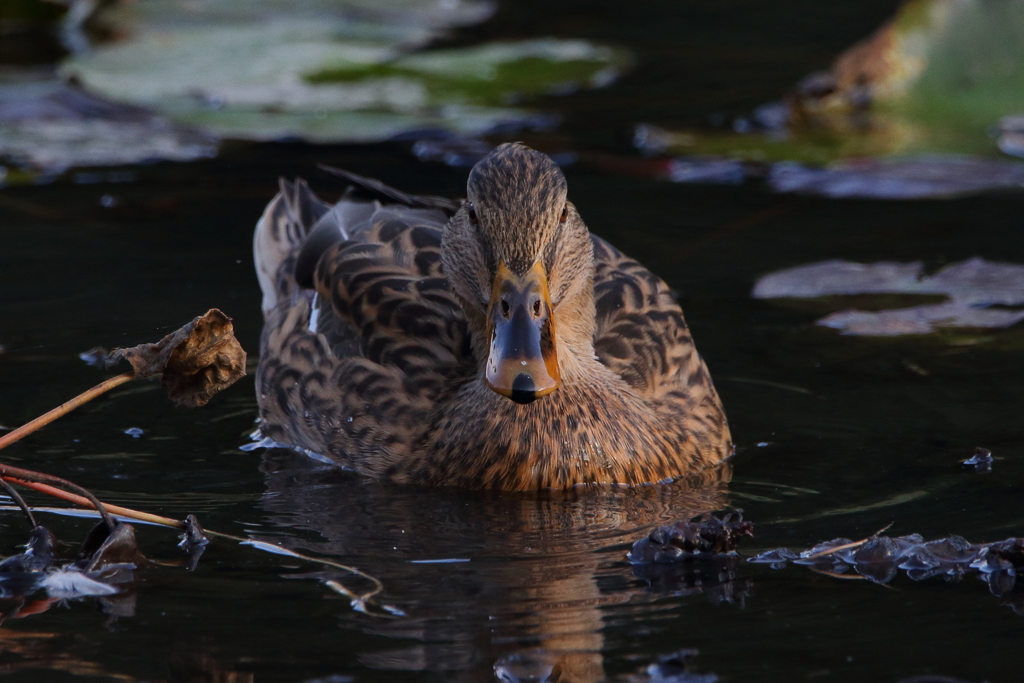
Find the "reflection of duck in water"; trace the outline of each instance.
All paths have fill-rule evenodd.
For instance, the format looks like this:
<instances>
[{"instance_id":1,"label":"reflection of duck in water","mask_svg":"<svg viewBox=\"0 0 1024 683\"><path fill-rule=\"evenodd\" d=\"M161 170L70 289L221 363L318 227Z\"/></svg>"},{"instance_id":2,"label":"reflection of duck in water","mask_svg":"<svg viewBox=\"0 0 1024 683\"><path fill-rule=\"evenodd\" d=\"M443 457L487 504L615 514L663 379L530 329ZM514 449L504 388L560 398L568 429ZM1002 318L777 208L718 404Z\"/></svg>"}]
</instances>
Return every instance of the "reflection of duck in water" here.
<instances>
[{"instance_id":1,"label":"reflection of duck in water","mask_svg":"<svg viewBox=\"0 0 1024 683\"><path fill-rule=\"evenodd\" d=\"M351 178L378 199L361 201L348 194L332 208L322 203L301 182L288 186L270 203L255 232L255 258L264 294L265 324L257 382L263 434L270 439L318 452L358 471L407 483L515 490L568 487L580 483L645 483L690 474L718 464L731 453L730 433L716 391L674 299L664 282L599 238L592 237L566 194L566 179L549 157L517 143L499 146L470 171L467 203L406 195L374 181Z\"/></svg>"},{"instance_id":2,"label":"reflection of duck in water","mask_svg":"<svg viewBox=\"0 0 1024 683\"><path fill-rule=\"evenodd\" d=\"M690 487L685 482L643 487L596 486L581 490L517 493L438 490L367 481L332 467L310 467L307 457L287 450L269 450L264 457L267 491L261 503L275 543L352 563L382 580L386 589L381 601L401 608L407 616L397 619L372 619L350 611L341 600L334 611L342 629L361 634L344 640L359 641L359 661L373 669L446 672L444 681L493 681L496 668L517 671L521 680L591 683L606 680L605 661L608 654L605 632L611 622L633 619L645 624L644 612L658 613L664 606L645 580L637 581L634 568L622 561L631 544L657 526L725 506L729 466L713 469L722 479ZM681 591L670 576L651 577L655 591ZM703 577L705 585L682 591L729 591L717 577ZM684 628L674 647L693 646ZM352 578L341 574L319 574L346 583ZM650 637L638 628L635 646ZM619 632L614 647L629 649Z\"/></svg>"}]
</instances>

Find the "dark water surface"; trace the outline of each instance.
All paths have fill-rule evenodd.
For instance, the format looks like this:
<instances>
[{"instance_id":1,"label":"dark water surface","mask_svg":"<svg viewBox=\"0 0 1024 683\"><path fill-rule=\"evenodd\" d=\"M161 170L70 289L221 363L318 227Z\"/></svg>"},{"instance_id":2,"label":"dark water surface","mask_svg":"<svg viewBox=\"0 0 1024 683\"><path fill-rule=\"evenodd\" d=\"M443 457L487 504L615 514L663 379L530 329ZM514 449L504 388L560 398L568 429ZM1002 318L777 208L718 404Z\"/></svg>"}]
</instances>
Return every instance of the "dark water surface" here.
<instances>
[{"instance_id":1,"label":"dark water surface","mask_svg":"<svg viewBox=\"0 0 1024 683\"><path fill-rule=\"evenodd\" d=\"M757 527L743 554L780 546L802 548L839 535L859 539L894 521L893 534L961 535L978 542L1023 534L1024 329L895 338L849 338L812 324L823 311L754 301L749 292L758 275L824 259L925 261L931 269L972 256L1024 264L1024 196L1017 193L933 202L833 201L772 194L754 184L738 187L688 186L620 177L582 165L567 169L570 194L590 228L649 266L675 289L722 396L738 447L731 482L701 492L673 486L568 495L514 496L400 488L332 470L290 451L242 452L257 413L251 376L197 411L174 410L156 384L128 384L4 451L4 461L68 477L107 501L177 518L194 512L206 526L354 564L385 582L385 599L408 616L382 619L357 613L321 579L349 579L313 565L216 540L194 570L154 565L140 572L133 609L112 617L90 598L0 624L0 668L11 680L326 681L483 681L557 671L566 682L623 678L679 648L698 648L695 669L727 681L890 681L927 672L976 681L1021 681L1019 596L996 598L972 575L959 582L897 578L889 587L740 562L728 576L671 571L654 577L623 561L628 545L654 526L703 510L741 507ZM255 353L260 326L259 294L251 262L251 231L279 176L303 175L327 198L342 189L313 164L325 161L421 193L461 195L466 171L414 160L407 143L354 147L234 143L216 161L131 167L133 182L76 183L74 171L46 186L0 189L0 424L16 427L104 378L76 357L88 348L150 342L214 305L233 317L242 346ZM895 5L884 1L827 9L813 3L692 2L553 8L556 3L508 5L480 35L577 35L628 45L641 57L636 73L609 89L541 103L564 112L567 147L623 151L635 122L701 121L714 112L735 113L774 96L875 26ZM173 532L139 525L140 545L156 561L178 558ZM3 512L0 548L6 555L28 536L20 515ZM91 521L47 515L44 522L64 541L80 541ZM979 445L994 451L994 472L983 476L959 465ZM123 433L132 426L146 431L138 440Z\"/></svg>"}]
</instances>

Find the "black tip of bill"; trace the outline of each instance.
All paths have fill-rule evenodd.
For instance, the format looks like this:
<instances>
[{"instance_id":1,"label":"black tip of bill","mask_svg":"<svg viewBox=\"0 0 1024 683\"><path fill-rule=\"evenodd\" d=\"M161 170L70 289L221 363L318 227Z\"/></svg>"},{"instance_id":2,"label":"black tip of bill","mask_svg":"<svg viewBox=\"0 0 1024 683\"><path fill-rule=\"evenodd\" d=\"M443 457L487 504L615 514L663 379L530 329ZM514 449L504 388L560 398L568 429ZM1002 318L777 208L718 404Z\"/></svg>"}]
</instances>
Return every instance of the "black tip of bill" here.
<instances>
[{"instance_id":1,"label":"black tip of bill","mask_svg":"<svg viewBox=\"0 0 1024 683\"><path fill-rule=\"evenodd\" d=\"M509 397L515 402L521 404L527 404L533 402L537 397L535 384L531 376L525 373L521 373L516 376L513 382L511 393Z\"/></svg>"}]
</instances>

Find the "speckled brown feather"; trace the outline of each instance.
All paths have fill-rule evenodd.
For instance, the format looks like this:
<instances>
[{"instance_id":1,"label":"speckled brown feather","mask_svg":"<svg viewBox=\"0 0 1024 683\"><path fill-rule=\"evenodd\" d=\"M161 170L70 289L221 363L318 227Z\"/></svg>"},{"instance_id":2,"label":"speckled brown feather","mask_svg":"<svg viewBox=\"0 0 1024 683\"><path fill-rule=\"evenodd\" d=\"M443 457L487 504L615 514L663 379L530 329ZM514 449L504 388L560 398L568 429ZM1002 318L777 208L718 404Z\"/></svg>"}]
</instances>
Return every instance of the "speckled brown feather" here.
<instances>
[{"instance_id":1,"label":"speckled brown feather","mask_svg":"<svg viewBox=\"0 0 1024 683\"><path fill-rule=\"evenodd\" d=\"M316 452L352 469L406 483L525 490L589 483L639 484L689 475L720 463L732 453L730 434L717 394L671 293L661 280L598 237L590 238L570 203L571 220L525 248L505 245L504 254L541 251L552 269L553 302L557 285L566 295L554 308L567 339L580 329L590 337L575 346L568 341L560 361L569 368L568 378L553 394L522 406L488 389L481 378L482 323L477 303L453 291L451 271L442 269L442 249L462 246L454 263L488 269L495 255L474 257L465 240L472 240L463 208L452 218L444 211L394 205L381 207L363 224L349 227L350 239L327 248L316 267L316 295L289 282L289 271L309 225L255 238L279 246L261 251L277 261L257 263L261 272L273 271L273 308L267 312L257 378L263 434L273 440ZM259 226L276 226L296 212L279 196L269 206ZM459 282L486 283L489 273L459 272ZM310 313L317 307L316 332L310 331Z\"/></svg>"},{"instance_id":2,"label":"speckled brown feather","mask_svg":"<svg viewBox=\"0 0 1024 683\"><path fill-rule=\"evenodd\" d=\"M293 273L295 258L308 230L330 207L309 190L306 181L299 179L293 183L280 178L279 192L268 205L258 223L254 235L254 260L259 281L264 295L262 307L265 316L276 306L280 298L292 296L297 289Z\"/></svg>"}]
</instances>

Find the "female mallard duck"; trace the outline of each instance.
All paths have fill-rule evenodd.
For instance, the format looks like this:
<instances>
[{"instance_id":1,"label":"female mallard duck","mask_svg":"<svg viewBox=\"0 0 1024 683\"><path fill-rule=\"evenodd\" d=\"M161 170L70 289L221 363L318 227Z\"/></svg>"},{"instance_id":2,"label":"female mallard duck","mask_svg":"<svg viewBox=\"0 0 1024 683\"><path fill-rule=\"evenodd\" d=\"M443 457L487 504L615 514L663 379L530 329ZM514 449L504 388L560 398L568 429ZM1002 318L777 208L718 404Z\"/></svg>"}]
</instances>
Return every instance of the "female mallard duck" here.
<instances>
[{"instance_id":1,"label":"female mallard duck","mask_svg":"<svg viewBox=\"0 0 1024 683\"><path fill-rule=\"evenodd\" d=\"M469 176L466 203L407 195L375 181L336 170L353 185L333 208L317 199L302 182L284 183L256 227L254 248L265 319L257 381L262 434L270 440L320 454L347 468L405 483L514 490L562 488L591 483L639 484L677 478L721 463L733 450L721 403L672 293L663 281L588 230L567 195L566 178L548 156L518 144L504 144L474 166Z\"/></svg>"}]
</instances>

